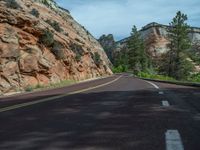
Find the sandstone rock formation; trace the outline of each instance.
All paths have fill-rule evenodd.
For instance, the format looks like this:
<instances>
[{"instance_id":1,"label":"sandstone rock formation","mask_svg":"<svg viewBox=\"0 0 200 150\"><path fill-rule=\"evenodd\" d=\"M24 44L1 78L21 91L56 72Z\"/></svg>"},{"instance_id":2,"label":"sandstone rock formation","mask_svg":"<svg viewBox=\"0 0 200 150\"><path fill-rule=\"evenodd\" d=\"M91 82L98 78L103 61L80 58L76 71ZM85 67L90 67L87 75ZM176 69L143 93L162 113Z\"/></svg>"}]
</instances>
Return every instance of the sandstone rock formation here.
<instances>
[{"instance_id":1,"label":"sandstone rock formation","mask_svg":"<svg viewBox=\"0 0 200 150\"><path fill-rule=\"evenodd\" d=\"M162 54L167 52L169 49L167 45L169 42L169 40L167 38L167 33L168 35L167 28L170 26L163 25L153 22L143 27L140 31L143 40L144 40L147 50L152 56L153 57L158 57ZM193 45L198 41L200 41L200 28L191 27L188 35ZM125 45L126 45L129 38L129 37L116 42L118 47L122 47L120 49L122 50Z\"/></svg>"},{"instance_id":2,"label":"sandstone rock formation","mask_svg":"<svg viewBox=\"0 0 200 150\"><path fill-rule=\"evenodd\" d=\"M93 36L82 26L75 21L70 14L69 11L59 7L54 1L50 0L1 0L0 3L0 94L17 90L22 89L30 85L32 86L40 84L46 84L59 82L59 81L68 79L73 80L80 80L97 77L98 76L109 75L113 72L109 69L110 62L103 49ZM52 39L44 39L45 31L53 35L53 42L49 45L48 45L40 41L48 40L52 40ZM10 1L18 3L17 7L7 5ZM96 61L95 54L100 55L100 60Z\"/></svg>"}]
</instances>

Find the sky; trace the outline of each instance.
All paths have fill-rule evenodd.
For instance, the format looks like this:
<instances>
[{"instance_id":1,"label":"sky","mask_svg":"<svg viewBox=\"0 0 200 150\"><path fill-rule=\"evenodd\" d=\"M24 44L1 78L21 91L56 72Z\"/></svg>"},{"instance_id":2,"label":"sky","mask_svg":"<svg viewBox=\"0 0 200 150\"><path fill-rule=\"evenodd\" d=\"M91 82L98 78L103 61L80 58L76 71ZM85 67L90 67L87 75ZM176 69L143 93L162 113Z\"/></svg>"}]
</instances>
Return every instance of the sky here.
<instances>
[{"instance_id":1,"label":"sky","mask_svg":"<svg viewBox=\"0 0 200 150\"><path fill-rule=\"evenodd\" d=\"M77 21L87 29L89 30L89 32L97 38L104 34L113 34L116 40L119 40L129 36L133 25L136 25L139 30L148 23L155 22L168 25L176 14L177 11L179 10L188 15L188 19L187 23L191 26L200 27L200 0L56 0L59 6L63 7L69 10L74 19Z\"/></svg>"}]
</instances>

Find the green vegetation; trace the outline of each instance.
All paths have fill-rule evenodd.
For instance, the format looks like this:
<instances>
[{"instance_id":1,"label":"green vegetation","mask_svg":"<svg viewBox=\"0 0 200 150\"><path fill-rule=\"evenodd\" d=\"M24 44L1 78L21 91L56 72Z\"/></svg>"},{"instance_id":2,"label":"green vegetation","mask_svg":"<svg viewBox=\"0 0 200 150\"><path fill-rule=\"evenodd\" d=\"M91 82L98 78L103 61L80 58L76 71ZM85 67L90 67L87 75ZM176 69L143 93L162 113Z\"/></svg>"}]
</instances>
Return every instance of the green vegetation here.
<instances>
[{"instance_id":1,"label":"green vegetation","mask_svg":"<svg viewBox=\"0 0 200 150\"><path fill-rule=\"evenodd\" d=\"M77 62L81 61L81 57L84 55L84 51L81 45L74 43L72 43L69 45L71 50L76 54L75 58Z\"/></svg>"},{"instance_id":2,"label":"green vegetation","mask_svg":"<svg viewBox=\"0 0 200 150\"><path fill-rule=\"evenodd\" d=\"M132 70L134 74L139 77L153 79L164 80L168 81L195 82L200 82L200 73L194 74L194 60L196 64L200 64L200 48L199 41L196 42L192 48L191 43L188 36L188 29L189 27L186 22L188 15L182 14L179 10L176 15L173 19L168 30L168 38L170 42L169 46L170 50L165 54L161 58L159 65L155 64L159 62L153 62L150 58L145 48L144 42L141 38L140 34L135 26L133 26L131 36L128 42L128 46L123 51L116 54L114 63L113 72L116 73L123 72L127 72L127 70Z\"/></svg>"},{"instance_id":3,"label":"green vegetation","mask_svg":"<svg viewBox=\"0 0 200 150\"><path fill-rule=\"evenodd\" d=\"M38 18L40 14L37 9L33 8L30 13L31 14L36 17Z\"/></svg>"},{"instance_id":4,"label":"green vegetation","mask_svg":"<svg viewBox=\"0 0 200 150\"><path fill-rule=\"evenodd\" d=\"M75 58L77 62L80 62L81 60L81 55L78 53L77 53Z\"/></svg>"},{"instance_id":5,"label":"green vegetation","mask_svg":"<svg viewBox=\"0 0 200 150\"><path fill-rule=\"evenodd\" d=\"M120 66L114 67L112 69L113 73L116 73L127 72L128 70L127 66L123 65L118 65Z\"/></svg>"},{"instance_id":6,"label":"green vegetation","mask_svg":"<svg viewBox=\"0 0 200 150\"><path fill-rule=\"evenodd\" d=\"M194 73L196 74L192 74L188 79L188 81L195 82L200 82L200 73Z\"/></svg>"},{"instance_id":7,"label":"green vegetation","mask_svg":"<svg viewBox=\"0 0 200 150\"><path fill-rule=\"evenodd\" d=\"M19 4L14 0L6 0L6 5L8 8L17 9L21 8Z\"/></svg>"},{"instance_id":8,"label":"green vegetation","mask_svg":"<svg viewBox=\"0 0 200 150\"><path fill-rule=\"evenodd\" d=\"M169 33L168 37L170 41L170 42L169 46L170 50L167 54L164 60L165 64L163 68L165 74L178 80L186 80L189 76L192 71L193 71L194 65L188 59L187 50L190 49L191 46L188 35L188 30L189 26L185 23L187 20L187 15L183 14L179 11L178 11L176 15L173 19L173 20L170 24Z\"/></svg>"},{"instance_id":9,"label":"green vegetation","mask_svg":"<svg viewBox=\"0 0 200 150\"><path fill-rule=\"evenodd\" d=\"M100 65L102 61L99 53L97 52L94 53L94 58L93 59L96 65L99 66Z\"/></svg>"},{"instance_id":10,"label":"green vegetation","mask_svg":"<svg viewBox=\"0 0 200 150\"><path fill-rule=\"evenodd\" d=\"M136 26L133 26L131 36L129 41L128 42L128 62L130 69L132 69L135 74L142 71L146 71L148 63L147 56L145 50L144 42L143 41L140 34L137 30Z\"/></svg>"},{"instance_id":11,"label":"green vegetation","mask_svg":"<svg viewBox=\"0 0 200 150\"><path fill-rule=\"evenodd\" d=\"M64 58L64 55L63 46L61 45L62 44L56 41L54 41L53 46L51 50L56 57L58 60L59 58L59 60Z\"/></svg>"},{"instance_id":12,"label":"green vegetation","mask_svg":"<svg viewBox=\"0 0 200 150\"><path fill-rule=\"evenodd\" d=\"M50 25L58 32L62 32L63 30L60 26L60 24L56 21L46 20L46 22Z\"/></svg>"},{"instance_id":13,"label":"green vegetation","mask_svg":"<svg viewBox=\"0 0 200 150\"><path fill-rule=\"evenodd\" d=\"M70 85L76 83L76 81L70 80L63 80L57 83L51 83L48 85L36 84L38 85L34 86L28 85L26 88L25 86L25 91L28 92L30 92L40 90L50 89L54 88L58 88Z\"/></svg>"},{"instance_id":14,"label":"green vegetation","mask_svg":"<svg viewBox=\"0 0 200 150\"><path fill-rule=\"evenodd\" d=\"M150 60L147 54L145 49L144 42L141 38L141 36L139 32L137 30L136 26L133 26L130 39L129 39L127 48L120 52L115 54L114 65L113 72L117 72L117 73L121 72L125 72L129 70L132 70L134 74L138 74L140 72L148 72L150 69L147 68L152 68L151 65Z\"/></svg>"},{"instance_id":15,"label":"green vegetation","mask_svg":"<svg viewBox=\"0 0 200 150\"><path fill-rule=\"evenodd\" d=\"M76 81L70 80L63 80L57 83L52 83L45 87L46 88L57 88L66 86L76 83Z\"/></svg>"},{"instance_id":16,"label":"green vegetation","mask_svg":"<svg viewBox=\"0 0 200 150\"><path fill-rule=\"evenodd\" d=\"M51 7L50 2L54 2L54 0L40 0L42 3L48 7Z\"/></svg>"},{"instance_id":17,"label":"green vegetation","mask_svg":"<svg viewBox=\"0 0 200 150\"><path fill-rule=\"evenodd\" d=\"M150 79L155 79L169 81L176 81L174 78L162 75L155 74L151 74L144 72L139 72L137 75L138 77Z\"/></svg>"},{"instance_id":18,"label":"green vegetation","mask_svg":"<svg viewBox=\"0 0 200 150\"><path fill-rule=\"evenodd\" d=\"M44 30L42 35L39 40L40 42L41 43L45 45L45 46L49 46L48 47L53 45L54 41L54 35L51 31L47 30Z\"/></svg>"},{"instance_id":19,"label":"green vegetation","mask_svg":"<svg viewBox=\"0 0 200 150\"><path fill-rule=\"evenodd\" d=\"M128 65L129 67L128 62L128 53L127 49L124 49L124 51L116 53L114 61L114 66L113 70L117 70L115 69L119 70L116 72L120 72L121 69L121 72L126 72L128 69Z\"/></svg>"},{"instance_id":20,"label":"green vegetation","mask_svg":"<svg viewBox=\"0 0 200 150\"><path fill-rule=\"evenodd\" d=\"M29 85L26 87L25 86L25 91L28 92L30 92L34 90L34 87L33 87Z\"/></svg>"}]
</instances>

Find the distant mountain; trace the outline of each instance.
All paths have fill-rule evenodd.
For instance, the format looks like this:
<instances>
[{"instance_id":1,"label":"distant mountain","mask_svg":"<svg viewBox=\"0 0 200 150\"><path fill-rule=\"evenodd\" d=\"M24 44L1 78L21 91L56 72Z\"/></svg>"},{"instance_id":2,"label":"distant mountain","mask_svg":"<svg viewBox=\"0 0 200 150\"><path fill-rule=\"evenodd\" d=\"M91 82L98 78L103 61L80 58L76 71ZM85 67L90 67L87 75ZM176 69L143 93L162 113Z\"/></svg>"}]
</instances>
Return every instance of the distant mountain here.
<instances>
[{"instance_id":1,"label":"distant mountain","mask_svg":"<svg viewBox=\"0 0 200 150\"><path fill-rule=\"evenodd\" d=\"M111 63L107 57L103 49L96 39L82 26L73 19L68 10L60 7L52 0L0 0L0 94L15 91L20 89L22 90L28 86L43 85L60 82L62 80L70 79L71 80L81 80L94 77L113 74L109 67Z\"/></svg>"}]
</instances>

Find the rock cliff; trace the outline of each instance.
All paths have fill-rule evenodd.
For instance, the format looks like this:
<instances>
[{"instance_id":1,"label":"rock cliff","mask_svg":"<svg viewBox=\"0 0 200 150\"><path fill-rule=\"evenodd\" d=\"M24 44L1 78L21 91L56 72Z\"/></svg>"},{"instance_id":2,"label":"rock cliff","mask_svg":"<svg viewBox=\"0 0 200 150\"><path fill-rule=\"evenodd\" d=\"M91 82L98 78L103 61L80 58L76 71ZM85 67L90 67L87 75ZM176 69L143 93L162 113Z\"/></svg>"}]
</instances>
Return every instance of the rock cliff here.
<instances>
[{"instance_id":1,"label":"rock cliff","mask_svg":"<svg viewBox=\"0 0 200 150\"><path fill-rule=\"evenodd\" d=\"M113 64L114 59L113 56L114 55L113 53L116 48L116 43L112 34L108 34L110 35L102 35L98 40L100 44L101 44L105 51L108 57Z\"/></svg>"},{"instance_id":2,"label":"rock cliff","mask_svg":"<svg viewBox=\"0 0 200 150\"><path fill-rule=\"evenodd\" d=\"M153 22L143 27L140 31L143 40L144 40L147 51L153 56L151 57L158 57L162 54L167 52L170 49L166 46L168 45L169 41L167 38L167 33L168 35L167 28L170 26L163 25ZM190 27L188 35L193 45L200 42L200 28ZM130 37L126 38L117 42L117 47L118 47L122 50L124 49L122 48L126 45L129 38Z\"/></svg>"},{"instance_id":3,"label":"rock cliff","mask_svg":"<svg viewBox=\"0 0 200 150\"><path fill-rule=\"evenodd\" d=\"M30 85L32 86L40 84L46 84L59 82L59 81L68 79L73 80L80 80L97 77L98 76L109 75L113 72L109 69L110 62L102 47L90 33L73 19L68 10L61 8L52 0L0 0L0 94L13 91L20 89L22 90Z\"/></svg>"}]
</instances>

